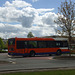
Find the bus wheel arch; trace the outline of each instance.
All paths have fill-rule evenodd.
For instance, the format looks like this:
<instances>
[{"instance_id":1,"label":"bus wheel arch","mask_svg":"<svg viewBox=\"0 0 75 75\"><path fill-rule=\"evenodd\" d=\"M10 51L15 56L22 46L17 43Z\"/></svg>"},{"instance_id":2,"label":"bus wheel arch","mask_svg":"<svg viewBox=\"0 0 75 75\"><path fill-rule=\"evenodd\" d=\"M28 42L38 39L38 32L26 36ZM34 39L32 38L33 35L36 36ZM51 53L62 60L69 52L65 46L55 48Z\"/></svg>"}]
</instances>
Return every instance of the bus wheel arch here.
<instances>
[{"instance_id":1,"label":"bus wheel arch","mask_svg":"<svg viewBox=\"0 0 75 75\"><path fill-rule=\"evenodd\" d=\"M59 49L56 51L56 55L61 55L62 53L61 49Z\"/></svg>"},{"instance_id":2,"label":"bus wheel arch","mask_svg":"<svg viewBox=\"0 0 75 75\"><path fill-rule=\"evenodd\" d=\"M35 55L35 51L33 50L31 50L29 55L30 57L34 57Z\"/></svg>"}]
</instances>

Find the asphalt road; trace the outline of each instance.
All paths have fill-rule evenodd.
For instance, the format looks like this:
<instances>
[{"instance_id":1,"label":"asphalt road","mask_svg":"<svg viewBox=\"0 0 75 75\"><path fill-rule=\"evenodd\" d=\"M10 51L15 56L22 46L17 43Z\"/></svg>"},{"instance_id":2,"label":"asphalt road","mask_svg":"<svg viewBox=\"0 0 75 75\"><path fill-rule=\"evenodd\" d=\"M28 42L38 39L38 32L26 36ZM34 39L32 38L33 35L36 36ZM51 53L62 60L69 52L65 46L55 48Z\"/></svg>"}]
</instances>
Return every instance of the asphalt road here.
<instances>
[{"instance_id":1,"label":"asphalt road","mask_svg":"<svg viewBox=\"0 0 75 75\"><path fill-rule=\"evenodd\" d=\"M7 61L11 63L0 63L0 72L3 71L11 70L9 71L17 70L25 70L38 69L44 69L42 68L46 69L50 68L48 69L62 68L75 68L75 60L71 59L73 60L69 59L71 60L67 59L61 60L62 59L58 60L60 59L53 59L54 56L43 56L29 57L23 57L25 58L21 57L9 57L7 53L0 53L0 61Z\"/></svg>"}]
</instances>

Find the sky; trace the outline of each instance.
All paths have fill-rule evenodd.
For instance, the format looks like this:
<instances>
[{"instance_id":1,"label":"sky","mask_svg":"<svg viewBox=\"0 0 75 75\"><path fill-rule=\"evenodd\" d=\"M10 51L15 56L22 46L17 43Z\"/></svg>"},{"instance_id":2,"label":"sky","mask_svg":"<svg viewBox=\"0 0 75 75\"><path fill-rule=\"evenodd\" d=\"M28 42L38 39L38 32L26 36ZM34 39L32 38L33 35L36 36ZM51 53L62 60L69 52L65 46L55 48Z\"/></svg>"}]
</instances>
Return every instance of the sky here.
<instances>
[{"instance_id":1,"label":"sky","mask_svg":"<svg viewBox=\"0 0 75 75\"><path fill-rule=\"evenodd\" d=\"M56 35L55 29L56 29L60 28L54 23L54 19L55 20L57 19L58 7L60 7L61 2L65 1L63 0L0 0L0 37L3 38L12 38L16 37L23 38L27 37L27 34L30 32L32 32L35 37L40 37L47 36ZM71 0L73 1L75 0Z\"/></svg>"}]
</instances>

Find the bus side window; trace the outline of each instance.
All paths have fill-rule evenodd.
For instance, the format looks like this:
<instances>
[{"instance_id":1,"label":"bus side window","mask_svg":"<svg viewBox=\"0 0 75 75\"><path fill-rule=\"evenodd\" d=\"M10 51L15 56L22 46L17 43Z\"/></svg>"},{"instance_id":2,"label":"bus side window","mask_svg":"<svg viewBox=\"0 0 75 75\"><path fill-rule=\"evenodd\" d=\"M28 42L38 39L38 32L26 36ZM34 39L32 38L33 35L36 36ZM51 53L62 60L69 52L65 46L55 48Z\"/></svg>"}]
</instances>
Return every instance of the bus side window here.
<instances>
[{"instance_id":1,"label":"bus side window","mask_svg":"<svg viewBox=\"0 0 75 75\"><path fill-rule=\"evenodd\" d=\"M68 47L68 42L67 41L63 41L63 47Z\"/></svg>"},{"instance_id":2,"label":"bus side window","mask_svg":"<svg viewBox=\"0 0 75 75\"><path fill-rule=\"evenodd\" d=\"M28 44L28 48L37 48L37 41L29 41Z\"/></svg>"},{"instance_id":3,"label":"bus side window","mask_svg":"<svg viewBox=\"0 0 75 75\"><path fill-rule=\"evenodd\" d=\"M38 47L41 48L46 48L47 46L46 45L46 41L38 41Z\"/></svg>"},{"instance_id":4,"label":"bus side window","mask_svg":"<svg viewBox=\"0 0 75 75\"><path fill-rule=\"evenodd\" d=\"M27 47L27 42L25 41L17 41L17 49L23 49Z\"/></svg>"},{"instance_id":5,"label":"bus side window","mask_svg":"<svg viewBox=\"0 0 75 75\"><path fill-rule=\"evenodd\" d=\"M55 41L55 47L63 47L63 45L62 41Z\"/></svg>"},{"instance_id":6,"label":"bus side window","mask_svg":"<svg viewBox=\"0 0 75 75\"><path fill-rule=\"evenodd\" d=\"M27 48L27 41L24 41L24 47Z\"/></svg>"},{"instance_id":7,"label":"bus side window","mask_svg":"<svg viewBox=\"0 0 75 75\"><path fill-rule=\"evenodd\" d=\"M53 41L47 41L47 48L51 48L55 47L55 42Z\"/></svg>"}]
</instances>

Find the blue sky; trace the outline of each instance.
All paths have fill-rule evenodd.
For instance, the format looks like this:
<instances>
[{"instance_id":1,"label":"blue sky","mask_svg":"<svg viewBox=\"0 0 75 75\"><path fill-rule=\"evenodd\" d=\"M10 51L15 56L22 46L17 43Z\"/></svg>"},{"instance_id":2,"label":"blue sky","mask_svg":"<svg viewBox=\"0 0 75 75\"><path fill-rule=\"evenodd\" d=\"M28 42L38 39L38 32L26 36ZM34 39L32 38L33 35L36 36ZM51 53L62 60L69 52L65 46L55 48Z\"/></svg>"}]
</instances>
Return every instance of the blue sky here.
<instances>
[{"instance_id":1,"label":"blue sky","mask_svg":"<svg viewBox=\"0 0 75 75\"><path fill-rule=\"evenodd\" d=\"M58 12L58 7L60 7L61 2L64 2L66 0L38 0L34 2L31 0L22 0L32 4L33 7L37 9L42 8L55 8L54 12L58 13L56 12ZM4 6L2 5L7 1L11 2L12 1L14 0L0 0L0 6ZM70 0L74 2L75 2L74 0Z\"/></svg>"},{"instance_id":2,"label":"blue sky","mask_svg":"<svg viewBox=\"0 0 75 75\"><path fill-rule=\"evenodd\" d=\"M58 7L60 7L61 2L63 2L66 0L0 0L0 37L4 38L19 37L26 37L29 32L32 32L35 37L48 36L52 35L56 35L55 29L59 29L59 28L54 22L55 19L56 21L57 17ZM71 1L75 2L74 0Z\"/></svg>"}]
</instances>

